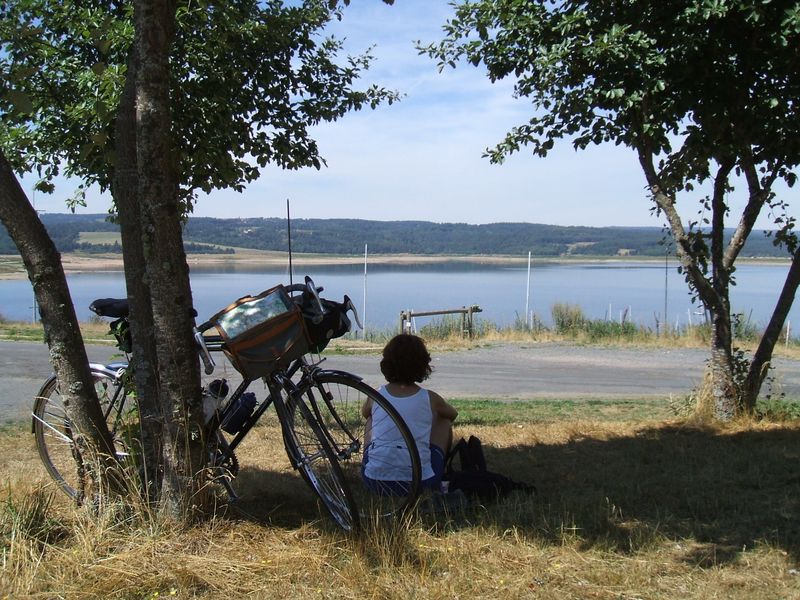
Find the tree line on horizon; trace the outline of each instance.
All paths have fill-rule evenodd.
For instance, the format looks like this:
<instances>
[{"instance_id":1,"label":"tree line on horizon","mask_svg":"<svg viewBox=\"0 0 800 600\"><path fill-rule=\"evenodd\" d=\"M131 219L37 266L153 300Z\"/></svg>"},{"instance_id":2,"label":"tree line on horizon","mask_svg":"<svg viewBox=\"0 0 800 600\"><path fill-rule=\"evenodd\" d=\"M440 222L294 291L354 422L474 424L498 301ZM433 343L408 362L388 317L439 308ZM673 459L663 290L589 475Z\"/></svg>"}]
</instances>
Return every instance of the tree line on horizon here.
<instances>
[{"instance_id":1,"label":"tree line on horizon","mask_svg":"<svg viewBox=\"0 0 800 600\"><path fill-rule=\"evenodd\" d=\"M461 223L439 223L423 221L376 221L353 219L294 219L291 224L292 250L299 253L357 255L363 253L365 243L370 253L379 254L469 255L473 254L524 255L528 252L540 257L579 256L663 256L671 247L662 229L657 227L611 227L562 226L527 223L497 223L476 225ZM288 231L285 218L232 218L190 217L184 227L185 251L192 253L235 254L234 248L276 251L286 251L288 247ZM53 213L42 215L42 220L60 252L113 253L123 251L118 243L89 243L81 241L79 234L93 232L118 233L119 227L101 214L82 215ZM762 234L748 238L743 255L751 257L784 257L786 252L773 245L773 236ZM17 250L4 228L0 227L0 254L17 254Z\"/></svg>"}]
</instances>

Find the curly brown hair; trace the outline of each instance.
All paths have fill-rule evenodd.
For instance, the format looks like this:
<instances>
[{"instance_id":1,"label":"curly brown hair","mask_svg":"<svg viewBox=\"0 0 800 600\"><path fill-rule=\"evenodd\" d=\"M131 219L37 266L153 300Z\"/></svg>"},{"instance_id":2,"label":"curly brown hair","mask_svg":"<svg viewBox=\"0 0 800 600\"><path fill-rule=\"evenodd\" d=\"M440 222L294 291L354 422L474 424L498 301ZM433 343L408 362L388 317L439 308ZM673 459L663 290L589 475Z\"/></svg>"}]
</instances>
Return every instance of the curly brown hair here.
<instances>
[{"instance_id":1,"label":"curly brown hair","mask_svg":"<svg viewBox=\"0 0 800 600\"><path fill-rule=\"evenodd\" d=\"M409 334L399 334L390 340L386 345L383 351L383 357L380 363L381 372L389 383L413 384L422 382L432 374L431 357L422 338Z\"/></svg>"}]
</instances>

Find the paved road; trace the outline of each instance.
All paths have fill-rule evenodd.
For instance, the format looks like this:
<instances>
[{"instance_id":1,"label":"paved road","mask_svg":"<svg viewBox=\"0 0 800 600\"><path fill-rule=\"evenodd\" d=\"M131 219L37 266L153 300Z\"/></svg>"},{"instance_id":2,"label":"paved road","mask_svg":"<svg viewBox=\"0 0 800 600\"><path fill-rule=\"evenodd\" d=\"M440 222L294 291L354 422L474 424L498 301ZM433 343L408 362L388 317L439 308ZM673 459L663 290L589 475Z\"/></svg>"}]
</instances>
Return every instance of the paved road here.
<instances>
[{"instance_id":1,"label":"paved road","mask_svg":"<svg viewBox=\"0 0 800 600\"><path fill-rule=\"evenodd\" d=\"M568 397L666 397L670 394L684 394L699 382L707 352L695 349L609 348L548 343L523 345L511 344L469 350L439 353L434 356L434 373L428 385L447 397L487 397L507 399L522 399ZM17 420L28 415L32 399L51 370L46 346L40 343L0 342L0 421ZM326 358L326 366L358 373L375 387L381 383L377 354L333 356ZM778 359L776 365L776 378L788 396L800 397L800 360ZM105 362L112 358L115 348L93 346L88 348L90 361ZM235 375L228 366L224 376L235 380Z\"/></svg>"}]
</instances>

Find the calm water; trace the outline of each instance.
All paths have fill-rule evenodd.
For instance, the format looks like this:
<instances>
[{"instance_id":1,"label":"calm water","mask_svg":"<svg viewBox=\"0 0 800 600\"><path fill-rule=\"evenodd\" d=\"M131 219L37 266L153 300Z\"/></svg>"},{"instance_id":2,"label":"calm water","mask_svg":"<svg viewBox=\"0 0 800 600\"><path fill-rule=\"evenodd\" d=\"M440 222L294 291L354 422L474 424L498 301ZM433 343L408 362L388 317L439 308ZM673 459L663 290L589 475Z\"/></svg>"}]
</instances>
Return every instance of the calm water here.
<instances>
[{"instance_id":1,"label":"calm water","mask_svg":"<svg viewBox=\"0 0 800 600\"><path fill-rule=\"evenodd\" d=\"M445 265L370 266L366 280L367 297L366 318L369 328L397 327L401 310L427 311L478 305L484 310L479 317L503 325L513 323L517 316L525 318L527 268L477 265ZM622 312L627 309L633 321L654 328L655 315L663 316L665 307L665 271L663 263L625 263L607 264L569 263L534 264L531 271L529 309L546 323L550 323L550 309L555 302L579 304L588 317L620 319ZM206 318L239 297L288 281L285 269L238 269L206 271L193 267L191 279L195 305L201 318ZM732 308L760 326L766 325L789 266L742 265L736 271L737 284L732 291ZM307 273L325 289L324 296L338 300L347 292L362 312L365 282L363 264L331 267L309 267L306 272L295 270L295 282ZM76 273L68 281L79 319L84 320L91 316L87 306L98 297L125 296L122 272ZM691 303L686 284L673 265L667 273L667 312L670 324L683 326L691 319L696 323L700 319L698 306ZM0 281L0 314L11 320L32 320L32 292L28 280ZM800 326L800 308L794 307L789 317L795 326ZM427 321L421 318L416 323L421 326Z\"/></svg>"}]
</instances>

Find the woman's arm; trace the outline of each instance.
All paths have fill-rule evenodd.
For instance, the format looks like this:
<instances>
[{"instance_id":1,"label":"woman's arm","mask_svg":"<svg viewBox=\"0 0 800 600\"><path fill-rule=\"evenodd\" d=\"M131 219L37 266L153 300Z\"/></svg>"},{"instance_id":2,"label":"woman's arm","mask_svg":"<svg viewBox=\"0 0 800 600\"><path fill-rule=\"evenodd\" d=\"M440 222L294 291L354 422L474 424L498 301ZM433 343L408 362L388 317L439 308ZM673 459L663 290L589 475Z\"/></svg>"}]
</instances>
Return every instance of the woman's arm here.
<instances>
[{"instance_id":1,"label":"woman's arm","mask_svg":"<svg viewBox=\"0 0 800 600\"><path fill-rule=\"evenodd\" d=\"M372 407L372 400L368 397L363 404L361 408L361 414L364 419L368 419L371 417Z\"/></svg>"},{"instance_id":2,"label":"woman's arm","mask_svg":"<svg viewBox=\"0 0 800 600\"><path fill-rule=\"evenodd\" d=\"M429 395L431 403L431 408L434 414L439 416L439 417L453 421L457 418L458 414L457 409L448 403L437 393L429 390Z\"/></svg>"}]
</instances>

